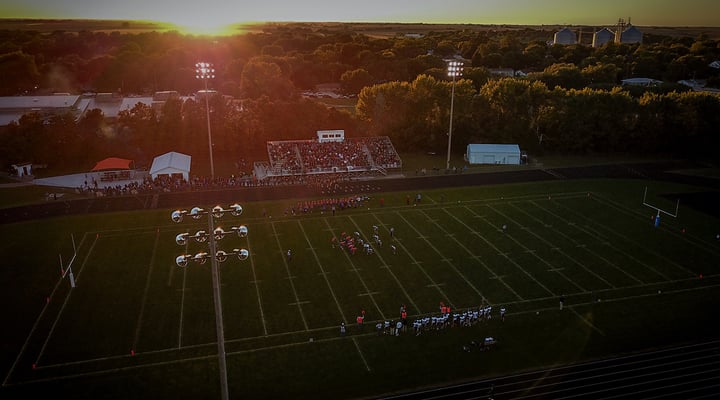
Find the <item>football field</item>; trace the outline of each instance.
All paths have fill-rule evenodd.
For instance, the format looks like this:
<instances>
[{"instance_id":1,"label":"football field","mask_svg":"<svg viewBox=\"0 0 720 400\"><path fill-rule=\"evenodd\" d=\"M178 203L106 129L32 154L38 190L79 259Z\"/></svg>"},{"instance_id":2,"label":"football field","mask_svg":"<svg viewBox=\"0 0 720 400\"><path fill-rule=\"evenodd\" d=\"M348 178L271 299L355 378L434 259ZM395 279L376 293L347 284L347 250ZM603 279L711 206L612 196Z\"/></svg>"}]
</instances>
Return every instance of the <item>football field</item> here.
<instances>
[{"instance_id":1,"label":"football field","mask_svg":"<svg viewBox=\"0 0 720 400\"><path fill-rule=\"evenodd\" d=\"M678 218L663 217L659 227L654 226L655 211L641 204L643 185L637 181L606 184L576 182L570 185L519 185L423 192L417 204L413 193L371 194L356 207L340 210L285 213L296 201L243 204L247 214L237 217L226 215L214 223L220 227L247 225L250 233L245 239L230 234L218 242L218 249L246 248L251 254L245 262L232 257L219 265L226 372L219 364L211 262L176 266L175 257L209 250L207 243L175 244L176 234L207 229L207 218L172 223L169 210L68 218L3 226L2 235L18 230L19 243L5 244L4 252L26 254L9 259L15 273L4 272L5 303L18 314L3 353L3 393L20 396L52 390L82 398L220 398L220 375L227 374L230 398L339 398L365 396L601 356L693 339L672 326L709 315L720 283L720 245L713 235L718 219L681 206ZM459 313L492 305L493 319L415 334L411 321L438 315L441 302ZM401 305L408 309L408 329L395 336L377 333L376 323L399 320ZM489 352L463 351L463 347L489 336L497 338L498 346ZM650 199L662 207L673 208L675 203L656 194L688 188L651 187ZM33 254L40 230L52 238L44 254ZM77 287L71 288L65 268L72 255L72 234L78 252L71 266ZM505 323L496 314L500 307L508 309ZM355 321L363 310L365 318L362 328ZM357 251L348 249L348 236ZM373 250L369 255L360 240Z\"/></svg>"}]
</instances>

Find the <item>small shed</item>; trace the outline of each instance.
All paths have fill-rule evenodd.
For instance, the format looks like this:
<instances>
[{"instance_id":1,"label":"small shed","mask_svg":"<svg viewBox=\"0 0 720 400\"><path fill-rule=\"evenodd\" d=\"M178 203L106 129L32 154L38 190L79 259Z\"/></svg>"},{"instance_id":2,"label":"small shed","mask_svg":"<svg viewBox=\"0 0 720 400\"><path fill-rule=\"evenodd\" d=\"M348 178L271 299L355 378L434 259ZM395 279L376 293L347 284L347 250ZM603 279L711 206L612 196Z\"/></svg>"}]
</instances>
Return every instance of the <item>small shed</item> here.
<instances>
[{"instance_id":1,"label":"small shed","mask_svg":"<svg viewBox=\"0 0 720 400\"><path fill-rule=\"evenodd\" d=\"M189 180L189 174L191 162L191 156L176 152L169 152L154 158L150 171L151 178L154 179L164 176L168 176L172 178L182 178L187 181Z\"/></svg>"},{"instance_id":2,"label":"small shed","mask_svg":"<svg viewBox=\"0 0 720 400\"><path fill-rule=\"evenodd\" d=\"M521 152L518 144L467 144L466 160L471 164L500 164L521 165Z\"/></svg>"}]
</instances>

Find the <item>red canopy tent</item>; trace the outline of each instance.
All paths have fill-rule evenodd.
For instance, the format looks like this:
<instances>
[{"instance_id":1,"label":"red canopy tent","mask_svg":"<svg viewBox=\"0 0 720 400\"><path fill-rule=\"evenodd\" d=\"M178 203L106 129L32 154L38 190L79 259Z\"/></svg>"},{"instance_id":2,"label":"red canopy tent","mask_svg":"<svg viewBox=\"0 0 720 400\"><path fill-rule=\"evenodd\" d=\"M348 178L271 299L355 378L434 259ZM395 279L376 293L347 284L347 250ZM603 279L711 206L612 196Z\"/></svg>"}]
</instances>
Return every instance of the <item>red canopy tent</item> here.
<instances>
[{"instance_id":1,"label":"red canopy tent","mask_svg":"<svg viewBox=\"0 0 720 400\"><path fill-rule=\"evenodd\" d=\"M131 169L132 160L110 157L98 162L92 170L93 172L97 171L118 170L127 170Z\"/></svg>"}]
</instances>

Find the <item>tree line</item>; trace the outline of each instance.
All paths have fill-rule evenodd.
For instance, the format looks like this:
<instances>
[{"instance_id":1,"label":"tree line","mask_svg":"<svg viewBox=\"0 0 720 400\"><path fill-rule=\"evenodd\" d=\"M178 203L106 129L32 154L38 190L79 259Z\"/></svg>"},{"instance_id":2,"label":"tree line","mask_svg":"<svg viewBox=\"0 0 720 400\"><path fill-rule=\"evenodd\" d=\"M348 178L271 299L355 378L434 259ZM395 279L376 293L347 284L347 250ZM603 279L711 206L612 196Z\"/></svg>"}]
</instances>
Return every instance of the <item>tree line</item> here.
<instances>
[{"instance_id":1,"label":"tree line","mask_svg":"<svg viewBox=\"0 0 720 400\"><path fill-rule=\"evenodd\" d=\"M467 60L463 77L456 81L453 132L454 150L473 142L519 143L525 150L562 153L613 152L621 151L686 155L709 154L716 141L720 107L717 96L695 92L673 83L650 88L622 88L619 80L636 76L672 81L691 78L706 80L709 86L719 86L718 70L708 66L720 58L720 42L703 35L696 38L645 35L644 44L608 44L602 47L547 45L551 32L534 29L432 32L420 37L369 37L344 28L314 27L308 24L288 24L266 27L265 31L220 38L188 36L175 32L127 34L96 32L68 32L0 31L0 95L52 92L116 92L128 95L172 89L187 95L198 90L202 83L195 79L194 62L207 60L216 66L218 76L210 84L228 97L211 99L213 142L221 157L265 159L265 141L312 138L317 129L343 129L352 136L388 135L400 151L442 151L447 142L451 82L447 79L445 58L461 57ZM72 115L60 115L47 119L30 114L0 132L0 157L8 163L31 160L82 168L107 155L124 156L146 162L159 153L170 150L182 151L201 159L206 156L205 102L170 100L159 111L141 104L123 112L112 126L94 109L76 122ZM343 93L358 97L355 112L345 113L299 96L300 92L326 82L340 82ZM497 78L489 69L503 67L531 72L527 78Z\"/></svg>"}]
</instances>

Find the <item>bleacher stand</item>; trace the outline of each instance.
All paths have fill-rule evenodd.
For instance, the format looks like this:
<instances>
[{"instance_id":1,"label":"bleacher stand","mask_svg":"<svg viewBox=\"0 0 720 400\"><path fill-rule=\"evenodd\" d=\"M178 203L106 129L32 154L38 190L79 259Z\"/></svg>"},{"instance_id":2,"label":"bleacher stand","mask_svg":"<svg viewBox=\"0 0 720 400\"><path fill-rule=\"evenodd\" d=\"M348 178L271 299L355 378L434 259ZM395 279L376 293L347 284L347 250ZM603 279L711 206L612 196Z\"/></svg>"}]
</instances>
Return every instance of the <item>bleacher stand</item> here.
<instances>
[{"instance_id":1,"label":"bleacher stand","mask_svg":"<svg viewBox=\"0 0 720 400\"><path fill-rule=\"evenodd\" d=\"M388 137L364 137L362 138L345 138L340 141L327 141L323 142L315 140L293 141L272 141L267 143L269 165L268 176L287 175L371 171L382 171L401 167L401 161L393 145Z\"/></svg>"}]
</instances>

